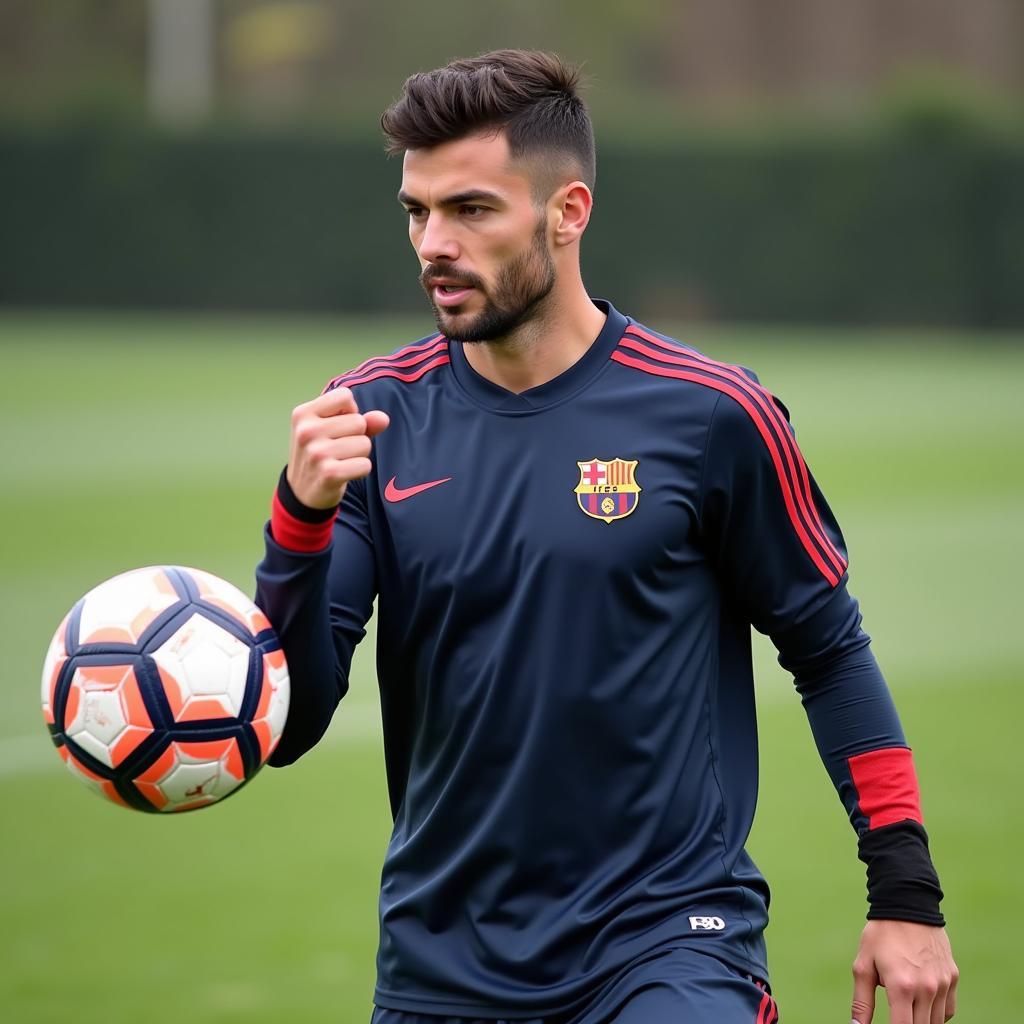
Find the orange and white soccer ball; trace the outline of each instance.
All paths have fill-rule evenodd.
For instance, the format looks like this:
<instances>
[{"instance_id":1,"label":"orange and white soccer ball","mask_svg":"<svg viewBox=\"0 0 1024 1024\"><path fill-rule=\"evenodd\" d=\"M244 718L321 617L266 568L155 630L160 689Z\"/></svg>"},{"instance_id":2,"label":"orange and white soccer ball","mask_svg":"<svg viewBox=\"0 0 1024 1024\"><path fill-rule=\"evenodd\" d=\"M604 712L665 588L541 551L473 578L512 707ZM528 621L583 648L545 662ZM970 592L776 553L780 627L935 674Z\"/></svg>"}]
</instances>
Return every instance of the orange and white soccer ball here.
<instances>
[{"instance_id":1,"label":"orange and white soccer ball","mask_svg":"<svg viewBox=\"0 0 1024 1024\"><path fill-rule=\"evenodd\" d=\"M287 716L290 692L287 665L277 637L263 613L239 589L206 571L158 565L123 573L98 585L78 601L58 627L46 655L42 677L42 711L57 750L72 774L102 795L123 806L150 812L186 811L210 805L236 791L255 775L277 745Z\"/></svg>"}]
</instances>

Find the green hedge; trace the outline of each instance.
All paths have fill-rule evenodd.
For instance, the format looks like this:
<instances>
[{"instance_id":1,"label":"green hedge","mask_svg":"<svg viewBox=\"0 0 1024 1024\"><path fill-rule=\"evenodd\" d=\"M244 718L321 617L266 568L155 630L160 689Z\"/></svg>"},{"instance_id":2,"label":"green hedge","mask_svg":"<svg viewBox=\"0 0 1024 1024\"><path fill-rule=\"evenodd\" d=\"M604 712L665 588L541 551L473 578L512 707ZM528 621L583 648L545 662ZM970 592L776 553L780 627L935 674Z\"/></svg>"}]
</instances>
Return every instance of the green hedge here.
<instances>
[{"instance_id":1,"label":"green hedge","mask_svg":"<svg viewBox=\"0 0 1024 1024\"><path fill-rule=\"evenodd\" d=\"M1024 326L1024 144L977 136L925 138L789 136L708 137L639 147L606 143L601 147L596 211L585 246L584 271L590 289L639 316L685 313L734 319ZM363 311L420 309L423 302L396 198L401 166L384 158L376 140L208 133L176 135L106 126L47 132L0 127L0 301L7 304Z\"/></svg>"}]
</instances>

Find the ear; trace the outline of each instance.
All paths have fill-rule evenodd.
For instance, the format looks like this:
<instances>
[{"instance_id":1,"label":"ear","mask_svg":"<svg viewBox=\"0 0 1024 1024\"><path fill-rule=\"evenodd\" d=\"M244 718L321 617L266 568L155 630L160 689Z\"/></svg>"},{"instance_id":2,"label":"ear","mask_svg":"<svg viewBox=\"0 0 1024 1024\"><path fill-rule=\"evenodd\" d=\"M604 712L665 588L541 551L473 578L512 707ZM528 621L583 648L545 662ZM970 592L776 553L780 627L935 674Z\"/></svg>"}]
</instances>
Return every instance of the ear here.
<instances>
[{"instance_id":1,"label":"ear","mask_svg":"<svg viewBox=\"0 0 1024 1024\"><path fill-rule=\"evenodd\" d=\"M554 245L567 246L579 241L588 224L593 206L593 196L587 185L581 181L573 181L559 189L552 197L550 209Z\"/></svg>"}]
</instances>

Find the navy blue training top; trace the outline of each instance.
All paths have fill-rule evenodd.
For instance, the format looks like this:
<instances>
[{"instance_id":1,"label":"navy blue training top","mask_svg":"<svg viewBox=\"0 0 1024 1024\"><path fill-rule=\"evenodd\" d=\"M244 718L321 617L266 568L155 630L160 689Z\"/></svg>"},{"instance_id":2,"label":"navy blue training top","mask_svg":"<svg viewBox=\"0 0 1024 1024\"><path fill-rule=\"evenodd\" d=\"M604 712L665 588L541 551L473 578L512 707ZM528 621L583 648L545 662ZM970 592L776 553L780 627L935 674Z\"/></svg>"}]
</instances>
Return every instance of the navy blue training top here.
<instances>
[{"instance_id":1,"label":"navy blue training top","mask_svg":"<svg viewBox=\"0 0 1024 1024\"><path fill-rule=\"evenodd\" d=\"M386 410L392 425L374 440L373 472L348 486L326 550L298 551L283 547L268 528L256 599L280 633L294 690L288 724L271 764L289 764L319 740L347 686L350 658L378 597L377 662L393 828L381 879L377 1005L400 1010L479 1017L536 1017L573 1008L632 961L674 944L696 943L744 971L767 978L763 936L769 889L744 847L756 808L758 762L749 626L769 634L797 680L822 757L858 832L900 818L878 773L909 750L846 584L844 539L795 443L786 412L748 371L718 363L597 303L608 320L580 361L549 382L516 395L475 374L459 345L437 334L352 370L329 384L351 387L360 408Z\"/></svg>"}]
</instances>

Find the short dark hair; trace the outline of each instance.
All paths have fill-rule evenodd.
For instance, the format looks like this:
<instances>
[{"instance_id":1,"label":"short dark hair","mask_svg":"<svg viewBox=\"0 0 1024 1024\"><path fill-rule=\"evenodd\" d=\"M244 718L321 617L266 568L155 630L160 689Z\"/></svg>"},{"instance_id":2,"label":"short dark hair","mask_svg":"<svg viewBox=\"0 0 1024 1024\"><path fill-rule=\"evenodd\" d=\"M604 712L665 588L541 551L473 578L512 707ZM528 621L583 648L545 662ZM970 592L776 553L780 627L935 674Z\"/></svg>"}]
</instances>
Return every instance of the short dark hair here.
<instances>
[{"instance_id":1,"label":"short dark hair","mask_svg":"<svg viewBox=\"0 0 1024 1024\"><path fill-rule=\"evenodd\" d=\"M580 179L592 189L597 175L593 129L586 107L579 95L580 68L567 64L555 54L538 51L503 49L466 59L455 60L441 68L412 75L406 80L401 97L382 114L381 122L390 155L409 149L428 148L490 129L505 132L513 159L539 157L550 166L555 158L561 166L566 156L575 161Z\"/></svg>"}]
</instances>

